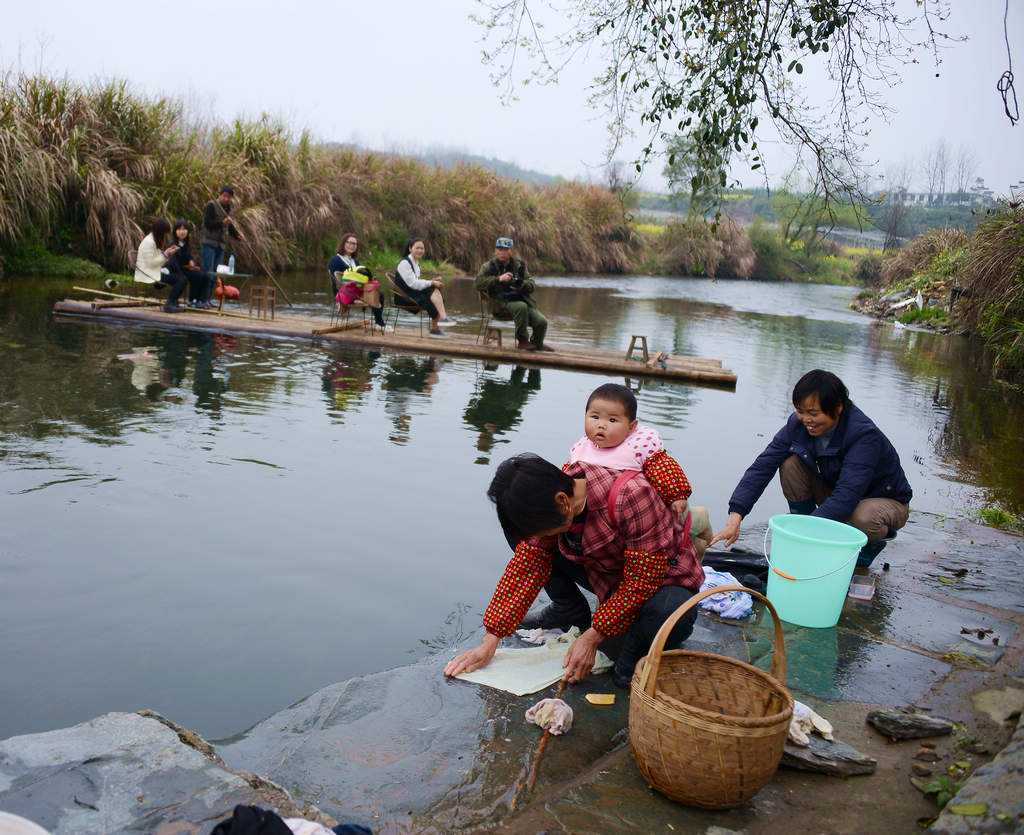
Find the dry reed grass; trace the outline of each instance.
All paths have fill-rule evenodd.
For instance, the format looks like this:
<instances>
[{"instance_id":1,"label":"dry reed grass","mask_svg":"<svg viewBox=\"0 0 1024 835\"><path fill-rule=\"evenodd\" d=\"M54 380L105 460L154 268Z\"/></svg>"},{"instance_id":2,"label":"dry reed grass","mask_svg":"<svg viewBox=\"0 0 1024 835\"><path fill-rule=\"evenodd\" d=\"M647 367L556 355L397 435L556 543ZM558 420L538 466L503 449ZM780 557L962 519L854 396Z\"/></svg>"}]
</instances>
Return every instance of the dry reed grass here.
<instances>
[{"instance_id":1,"label":"dry reed grass","mask_svg":"<svg viewBox=\"0 0 1024 835\"><path fill-rule=\"evenodd\" d=\"M1024 372L1024 203L1016 202L1005 205L985 220L972 234L965 269L968 293L958 307L958 321L985 337L997 353L997 364L1018 374Z\"/></svg>"},{"instance_id":2,"label":"dry reed grass","mask_svg":"<svg viewBox=\"0 0 1024 835\"><path fill-rule=\"evenodd\" d=\"M69 80L7 75L0 80L0 247L25 241L44 244L62 229L68 232L81 253L108 266L122 266L152 220L161 216L200 221L203 206L223 183L235 188L237 220L258 258L276 269L323 264L329 252L328 242L347 230L358 231L366 247L395 251L412 235L426 238L431 256L472 272L490 255L495 236L512 235L526 260L571 272L624 272L636 269L645 256L643 240L630 228L622 206L606 188L575 183L543 188L506 180L473 164L444 169L409 159L314 143L306 133L295 138L285 124L268 117L209 128L187 122L177 101L135 95L123 81L81 87Z\"/></svg>"},{"instance_id":3,"label":"dry reed grass","mask_svg":"<svg viewBox=\"0 0 1024 835\"><path fill-rule=\"evenodd\" d=\"M939 228L929 230L913 239L899 252L884 261L881 270L881 277L883 286L908 279L926 268L936 256L944 251L958 249L967 245L969 238L966 232L959 228Z\"/></svg>"},{"instance_id":4,"label":"dry reed grass","mask_svg":"<svg viewBox=\"0 0 1024 835\"><path fill-rule=\"evenodd\" d=\"M716 228L701 220L674 221L668 224L657 243L658 254L661 267L666 273L673 274L749 279L753 273L757 260L748 232L727 218L722 218Z\"/></svg>"}]
</instances>

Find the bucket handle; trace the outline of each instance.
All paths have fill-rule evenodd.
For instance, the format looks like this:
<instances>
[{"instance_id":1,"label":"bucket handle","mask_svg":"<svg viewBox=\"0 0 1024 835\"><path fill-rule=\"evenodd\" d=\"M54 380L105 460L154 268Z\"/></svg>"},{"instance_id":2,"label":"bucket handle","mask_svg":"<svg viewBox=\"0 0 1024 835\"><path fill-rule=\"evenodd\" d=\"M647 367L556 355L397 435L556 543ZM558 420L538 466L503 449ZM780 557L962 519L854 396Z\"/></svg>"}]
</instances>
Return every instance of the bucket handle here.
<instances>
[{"instance_id":1,"label":"bucket handle","mask_svg":"<svg viewBox=\"0 0 1024 835\"><path fill-rule=\"evenodd\" d=\"M640 688L653 698L664 646L673 627L686 613L706 597L725 592L736 591L745 592L759 599L765 603L774 620L774 652L770 668L770 674L785 686L786 674L786 659L782 624L773 604L764 596L758 592L740 585L711 587L698 592L678 608L661 626L654 638L639 680Z\"/></svg>"},{"instance_id":2,"label":"bucket handle","mask_svg":"<svg viewBox=\"0 0 1024 835\"><path fill-rule=\"evenodd\" d=\"M860 549L856 550L849 559L836 568L823 574L811 577L795 577L779 570L772 564L769 557L767 544L770 527L765 532L763 547L763 551L765 559L772 571L779 576L792 581L806 581L822 579L845 569L849 564L853 560L858 556Z\"/></svg>"}]
</instances>

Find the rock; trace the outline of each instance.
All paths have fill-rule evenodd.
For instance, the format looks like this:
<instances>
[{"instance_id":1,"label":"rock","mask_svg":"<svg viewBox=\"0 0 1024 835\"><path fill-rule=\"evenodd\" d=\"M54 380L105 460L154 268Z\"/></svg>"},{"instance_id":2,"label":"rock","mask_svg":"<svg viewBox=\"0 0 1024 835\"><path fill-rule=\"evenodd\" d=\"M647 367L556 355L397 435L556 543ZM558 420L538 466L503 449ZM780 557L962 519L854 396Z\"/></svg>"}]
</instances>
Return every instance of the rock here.
<instances>
[{"instance_id":1,"label":"rock","mask_svg":"<svg viewBox=\"0 0 1024 835\"><path fill-rule=\"evenodd\" d=\"M54 833L104 833L128 831L206 832L216 820L229 817L236 803L272 807L286 816L316 817L323 822L331 820L298 808L285 791L265 780L227 769L205 742L161 717L124 713L111 713L67 729L14 737L0 741L0 808L26 818ZM193 738L203 744L190 744Z\"/></svg>"},{"instance_id":2,"label":"rock","mask_svg":"<svg viewBox=\"0 0 1024 835\"><path fill-rule=\"evenodd\" d=\"M867 722L893 741L917 738L937 736L951 734L953 727L952 723L946 720L930 717L920 713L907 713L896 710L878 710L870 712L867 716Z\"/></svg>"},{"instance_id":3,"label":"rock","mask_svg":"<svg viewBox=\"0 0 1024 835\"><path fill-rule=\"evenodd\" d=\"M917 776L929 776L933 773L932 769L924 765L915 762L911 767L911 772Z\"/></svg>"},{"instance_id":4,"label":"rock","mask_svg":"<svg viewBox=\"0 0 1024 835\"><path fill-rule=\"evenodd\" d=\"M877 760L860 753L851 747L839 741L828 741L816 736L811 736L808 747L801 747L787 741L780 765L799 770L810 771L842 777L874 773L877 765Z\"/></svg>"},{"instance_id":5,"label":"rock","mask_svg":"<svg viewBox=\"0 0 1024 835\"><path fill-rule=\"evenodd\" d=\"M924 748L920 748L914 757L914 759L925 762L937 762L940 758L938 754L932 749Z\"/></svg>"},{"instance_id":6,"label":"rock","mask_svg":"<svg viewBox=\"0 0 1024 835\"><path fill-rule=\"evenodd\" d=\"M976 833L1020 832L1024 821L1024 723L1020 723L1010 743L989 763L982 766L967 779L954 798L950 800L929 831L949 835L966 835Z\"/></svg>"}]
</instances>

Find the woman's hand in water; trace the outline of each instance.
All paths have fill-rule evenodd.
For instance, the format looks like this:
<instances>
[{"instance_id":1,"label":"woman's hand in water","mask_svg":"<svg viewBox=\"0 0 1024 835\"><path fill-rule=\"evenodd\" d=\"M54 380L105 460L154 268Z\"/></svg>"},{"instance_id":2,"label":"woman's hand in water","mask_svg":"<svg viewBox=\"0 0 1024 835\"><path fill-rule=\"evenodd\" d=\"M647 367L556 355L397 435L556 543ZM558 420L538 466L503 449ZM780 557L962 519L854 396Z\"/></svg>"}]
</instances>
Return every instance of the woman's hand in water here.
<instances>
[{"instance_id":1,"label":"woman's hand in water","mask_svg":"<svg viewBox=\"0 0 1024 835\"><path fill-rule=\"evenodd\" d=\"M493 657L498 646L499 638L487 632L480 646L462 653L453 659L446 666L443 673L447 676L456 676L464 672L472 672L488 664Z\"/></svg>"},{"instance_id":2,"label":"woman's hand in water","mask_svg":"<svg viewBox=\"0 0 1024 835\"><path fill-rule=\"evenodd\" d=\"M562 680L572 683L579 681L591 672L595 663L598 644L604 639L604 635L591 627L579 636L569 648L563 663L565 670Z\"/></svg>"},{"instance_id":3,"label":"woman's hand in water","mask_svg":"<svg viewBox=\"0 0 1024 835\"><path fill-rule=\"evenodd\" d=\"M733 545L736 541L740 532L740 524L743 517L739 514L734 512L729 514L726 526L713 537L708 546L709 548L719 541L724 540L727 547Z\"/></svg>"}]
</instances>

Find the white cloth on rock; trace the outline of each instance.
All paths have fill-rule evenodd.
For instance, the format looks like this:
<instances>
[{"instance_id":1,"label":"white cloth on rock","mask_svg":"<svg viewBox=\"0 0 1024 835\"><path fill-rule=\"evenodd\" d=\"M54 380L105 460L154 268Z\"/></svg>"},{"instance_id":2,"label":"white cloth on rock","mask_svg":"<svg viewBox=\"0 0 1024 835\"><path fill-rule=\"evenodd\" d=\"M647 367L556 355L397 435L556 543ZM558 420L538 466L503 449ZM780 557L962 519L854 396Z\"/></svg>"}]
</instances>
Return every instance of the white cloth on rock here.
<instances>
[{"instance_id":1,"label":"white cloth on rock","mask_svg":"<svg viewBox=\"0 0 1024 835\"><path fill-rule=\"evenodd\" d=\"M538 628L534 629L518 629L515 634L528 643L537 645L546 643L549 640L559 638L564 632L560 629L549 629Z\"/></svg>"},{"instance_id":2,"label":"white cloth on rock","mask_svg":"<svg viewBox=\"0 0 1024 835\"><path fill-rule=\"evenodd\" d=\"M474 671L459 674L457 678L508 692L518 696L537 692L560 680L564 674L563 662L570 646L580 633L579 627L572 627L569 631L556 638L548 640L542 647L514 648L499 648L490 662L485 666ZM598 650L592 672L599 673L612 668L612 661L602 652Z\"/></svg>"},{"instance_id":3,"label":"white cloth on rock","mask_svg":"<svg viewBox=\"0 0 1024 835\"><path fill-rule=\"evenodd\" d=\"M571 729L573 721L573 712L570 706L561 699L552 698L542 700L526 711L525 716L526 720L555 735L560 735Z\"/></svg>"},{"instance_id":4,"label":"white cloth on rock","mask_svg":"<svg viewBox=\"0 0 1024 835\"><path fill-rule=\"evenodd\" d=\"M794 707L788 734L789 740L800 746L806 747L810 741L810 734L816 730L825 740L833 741L833 725L808 706L794 699Z\"/></svg>"}]
</instances>

